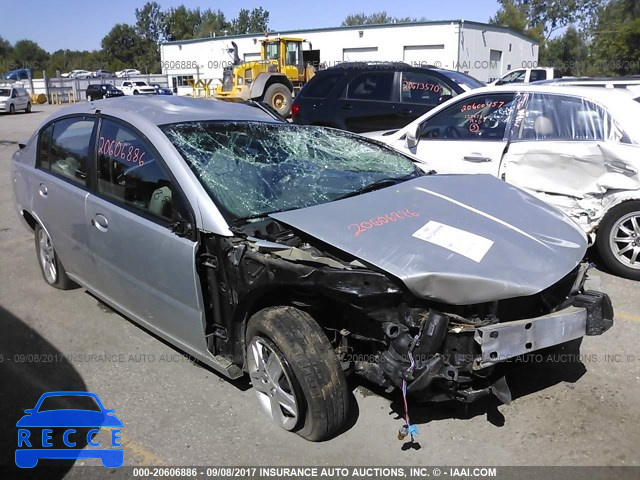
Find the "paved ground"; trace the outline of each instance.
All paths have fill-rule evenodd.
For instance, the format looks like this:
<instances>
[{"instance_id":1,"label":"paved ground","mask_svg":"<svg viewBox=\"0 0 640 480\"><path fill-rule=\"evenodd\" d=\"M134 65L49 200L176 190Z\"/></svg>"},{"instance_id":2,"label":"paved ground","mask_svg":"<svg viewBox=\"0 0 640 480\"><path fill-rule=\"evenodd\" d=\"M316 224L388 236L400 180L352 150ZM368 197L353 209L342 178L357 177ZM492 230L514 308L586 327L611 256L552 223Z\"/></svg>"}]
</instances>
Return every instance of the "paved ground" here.
<instances>
[{"instance_id":1,"label":"paved ground","mask_svg":"<svg viewBox=\"0 0 640 480\"><path fill-rule=\"evenodd\" d=\"M0 465L13 463L17 420L24 409L32 407L42 392L57 390L85 390L96 392L124 423L125 464L133 465L444 465L640 465L640 284L594 271L613 300L617 312L615 327L603 336L584 339L581 351L583 362L534 365L509 380L516 399L508 406L489 400L468 408L435 406L413 408L413 419L420 424L420 449L404 449L395 436L400 425L397 393L388 398L374 395L362 385L354 385L355 407L349 431L330 441L313 445L272 425L261 412L247 381L232 383L203 367L183 360L174 349L106 307L82 289L65 292L48 287L40 276L35 258L33 236L20 225L11 202L10 159L20 139L28 138L54 107L38 106L31 115L0 116ZM37 359L33 354L48 354Z\"/></svg>"}]
</instances>

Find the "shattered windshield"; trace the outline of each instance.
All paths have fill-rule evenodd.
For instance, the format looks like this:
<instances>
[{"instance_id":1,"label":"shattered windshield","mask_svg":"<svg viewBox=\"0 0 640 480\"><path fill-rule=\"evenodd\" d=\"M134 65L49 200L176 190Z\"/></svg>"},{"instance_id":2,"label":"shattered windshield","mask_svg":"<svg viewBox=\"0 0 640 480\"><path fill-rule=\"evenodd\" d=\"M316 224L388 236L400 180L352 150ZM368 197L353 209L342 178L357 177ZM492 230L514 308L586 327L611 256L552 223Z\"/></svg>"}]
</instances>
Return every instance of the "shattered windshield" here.
<instances>
[{"instance_id":1,"label":"shattered windshield","mask_svg":"<svg viewBox=\"0 0 640 480\"><path fill-rule=\"evenodd\" d=\"M316 205L348 196L375 186L381 188L422 174L411 160L399 153L352 134L322 127L318 127L250 122L191 122L167 125L161 127L220 208L235 219L255 218L271 213Z\"/></svg>"}]
</instances>

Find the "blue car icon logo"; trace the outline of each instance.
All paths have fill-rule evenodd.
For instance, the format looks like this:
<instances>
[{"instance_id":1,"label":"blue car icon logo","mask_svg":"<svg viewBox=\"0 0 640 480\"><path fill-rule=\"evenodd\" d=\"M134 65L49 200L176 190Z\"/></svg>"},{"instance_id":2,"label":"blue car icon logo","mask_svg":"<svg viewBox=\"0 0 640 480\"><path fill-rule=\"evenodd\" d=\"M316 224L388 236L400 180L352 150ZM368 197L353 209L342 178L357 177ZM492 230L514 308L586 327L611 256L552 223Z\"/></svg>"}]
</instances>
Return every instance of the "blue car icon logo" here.
<instances>
[{"instance_id":1,"label":"blue car icon logo","mask_svg":"<svg viewBox=\"0 0 640 480\"><path fill-rule=\"evenodd\" d=\"M104 467L113 468L121 467L124 462L124 453L120 441L122 423L114 414L114 410L105 409L96 393L77 391L57 391L43 394L33 409L25 409L25 415L17 422L18 432L18 444L15 454L16 465L21 468L34 468L40 459L80 459L99 458ZM108 445L102 445L94 437L103 427L111 430ZM61 442L54 444L54 428L57 437L61 437ZM82 448L86 444L88 448Z\"/></svg>"}]
</instances>

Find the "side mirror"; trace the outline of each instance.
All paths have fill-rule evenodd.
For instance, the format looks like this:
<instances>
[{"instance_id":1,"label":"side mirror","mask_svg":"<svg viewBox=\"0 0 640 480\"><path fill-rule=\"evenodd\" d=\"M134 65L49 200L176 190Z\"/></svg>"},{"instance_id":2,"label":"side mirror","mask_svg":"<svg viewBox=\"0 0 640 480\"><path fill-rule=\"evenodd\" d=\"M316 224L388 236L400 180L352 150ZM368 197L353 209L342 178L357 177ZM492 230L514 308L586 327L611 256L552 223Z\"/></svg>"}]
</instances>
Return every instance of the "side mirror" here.
<instances>
[{"instance_id":1,"label":"side mirror","mask_svg":"<svg viewBox=\"0 0 640 480\"><path fill-rule=\"evenodd\" d=\"M34 413L34 409L26 409L25 408L24 413L29 415Z\"/></svg>"},{"instance_id":2,"label":"side mirror","mask_svg":"<svg viewBox=\"0 0 640 480\"><path fill-rule=\"evenodd\" d=\"M409 149L417 148L418 140L418 124L413 124L408 127L406 134L405 147Z\"/></svg>"},{"instance_id":3,"label":"side mirror","mask_svg":"<svg viewBox=\"0 0 640 480\"><path fill-rule=\"evenodd\" d=\"M190 223L182 219L179 219L170 225L171 231L180 237L187 237L191 235L192 227Z\"/></svg>"}]
</instances>

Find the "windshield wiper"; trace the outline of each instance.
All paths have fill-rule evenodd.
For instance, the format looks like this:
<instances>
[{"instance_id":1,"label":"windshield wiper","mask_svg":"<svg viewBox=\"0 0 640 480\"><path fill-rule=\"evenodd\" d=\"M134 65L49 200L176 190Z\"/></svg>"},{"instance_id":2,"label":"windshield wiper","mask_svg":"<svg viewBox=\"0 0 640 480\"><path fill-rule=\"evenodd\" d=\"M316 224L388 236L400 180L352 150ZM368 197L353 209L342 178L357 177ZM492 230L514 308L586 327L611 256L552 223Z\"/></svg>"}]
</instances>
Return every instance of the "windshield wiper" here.
<instances>
[{"instance_id":1,"label":"windshield wiper","mask_svg":"<svg viewBox=\"0 0 640 480\"><path fill-rule=\"evenodd\" d=\"M356 190L335 198L331 201L339 200L355 196L390 186L421 176L420 174L412 173L411 174L401 177L382 178L357 190Z\"/></svg>"}]
</instances>

